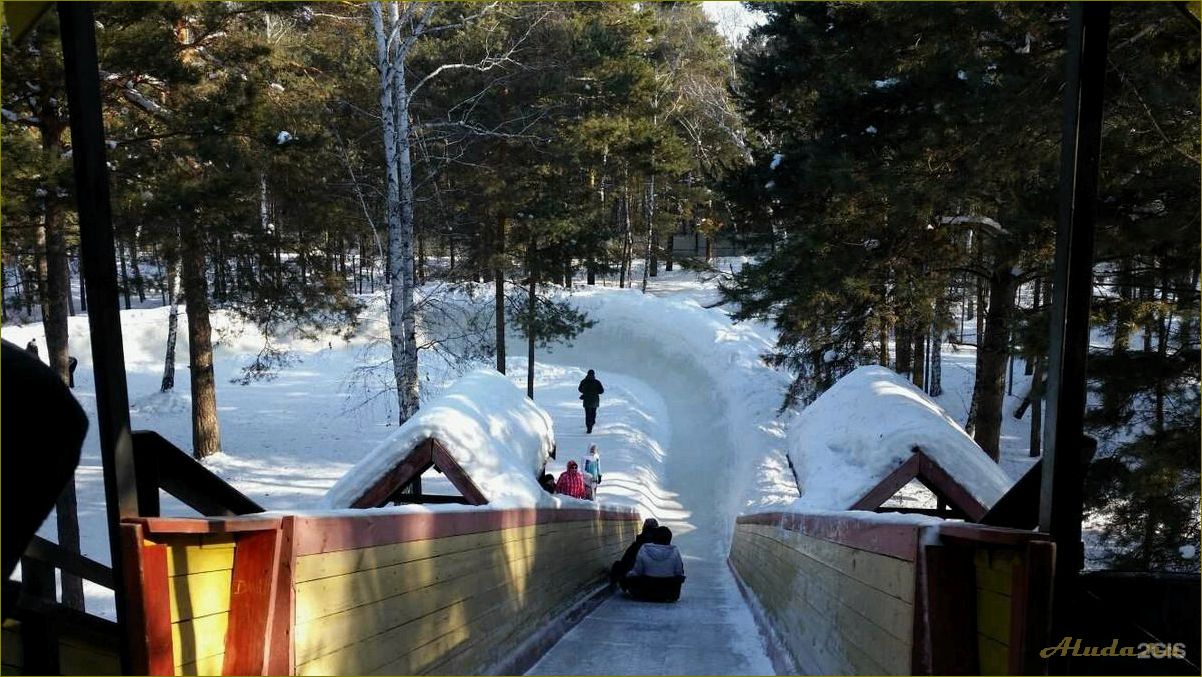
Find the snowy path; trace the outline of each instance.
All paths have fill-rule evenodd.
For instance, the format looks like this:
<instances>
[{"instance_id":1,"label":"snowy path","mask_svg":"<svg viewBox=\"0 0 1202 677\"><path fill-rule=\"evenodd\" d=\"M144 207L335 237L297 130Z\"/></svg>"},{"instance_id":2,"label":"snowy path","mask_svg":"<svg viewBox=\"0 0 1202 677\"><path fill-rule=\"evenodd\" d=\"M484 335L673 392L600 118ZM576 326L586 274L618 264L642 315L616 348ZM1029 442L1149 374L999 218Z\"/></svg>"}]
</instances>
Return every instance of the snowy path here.
<instances>
[{"instance_id":1,"label":"snowy path","mask_svg":"<svg viewBox=\"0 0 1202 677\"><path fill-rule=\"evenodd\" d=\"M656 346L631 339L623 341L586 340L569 349L558 349L544 362L569 368L564 375L583 375L581 370L594 367L607 388L593 436L573 432L581 427L582 413L570 398L554 398L562 404L551 409L561 450L572 452L593 440L601 447L603 472L609 466L604 450L623 444L613 437L621 434L630 412L624 410L633 390L649 390L663 398L662 413L654 405L643 410L644 415L665 417L659 428L670 428L670 441L664 448L662 487L667 493L650 501L640 501L643 516L655 516L671 528L684 556L687 578L680 602L669 605L635 602L619 594L607 600L569 632L531 670L529 674L602 675L625 674L774 674L750 613L725 562L731 526L728 507L730 455L736 452L722 423L725 419L715 396L717 387L697 365L662 354ZM602 500L625 493L606 478L600 491ZM639 379L613 370L639 374ZM563 453L558 462L565 463L569 456ZM574 392L574 380L567 383Z\"/></svg>"}]
</instances>

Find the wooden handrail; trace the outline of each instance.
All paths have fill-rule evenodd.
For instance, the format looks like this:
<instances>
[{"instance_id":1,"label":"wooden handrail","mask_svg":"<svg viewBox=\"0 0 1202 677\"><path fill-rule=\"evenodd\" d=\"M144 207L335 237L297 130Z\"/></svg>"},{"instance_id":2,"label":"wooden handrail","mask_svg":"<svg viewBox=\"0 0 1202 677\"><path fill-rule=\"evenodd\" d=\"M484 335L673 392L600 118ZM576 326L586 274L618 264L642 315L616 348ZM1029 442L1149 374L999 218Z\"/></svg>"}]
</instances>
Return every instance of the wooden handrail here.
<instances>
[{"instance_id":1,"label":"wooden handrail","mask_svg":"<svg viewBox=\"0 0 1202 677\"><path fill-rule=\"evenodd\" d=\"M162 489L205 516L232 516L264 512L263 508L212 472L185 452L154 431L133 431L132 437L136 471L139 515L152 518L160 514L158 490Z\"/></svg>"},{"instance_id":2,"label":"wooden handrail","mask_svg":"<svg viewBox=\"0 0 1202 677\"><path fill-rule=\"evenodd\" d=\"M24 557L49 564L61 570L75 575L112 590L114 586L113 572L111 568L96 561L68 550L55 543L35 535L25 551Z\"/></svg>"}]
</instances>

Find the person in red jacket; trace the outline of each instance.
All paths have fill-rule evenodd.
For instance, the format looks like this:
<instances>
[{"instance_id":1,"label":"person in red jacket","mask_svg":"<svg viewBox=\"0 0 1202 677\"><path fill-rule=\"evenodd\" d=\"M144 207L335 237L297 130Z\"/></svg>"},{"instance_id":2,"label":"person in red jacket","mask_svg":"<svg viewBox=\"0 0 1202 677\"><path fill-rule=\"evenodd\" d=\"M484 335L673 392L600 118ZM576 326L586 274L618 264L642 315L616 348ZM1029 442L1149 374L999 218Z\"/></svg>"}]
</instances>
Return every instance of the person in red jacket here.
<instances>
[{"instance_id":1,"label":"person in red jacket","mask_svg":"<svg viewBox=\"0 0 1202 677\"><path fill-rule=\"evenodd\" d=\"M578 469L578 464L574 461L569 461L567 465L567 470L559 476L556 485L556 493L583 499L588 498L583 476Z\"/></svg>"}]
</instances>

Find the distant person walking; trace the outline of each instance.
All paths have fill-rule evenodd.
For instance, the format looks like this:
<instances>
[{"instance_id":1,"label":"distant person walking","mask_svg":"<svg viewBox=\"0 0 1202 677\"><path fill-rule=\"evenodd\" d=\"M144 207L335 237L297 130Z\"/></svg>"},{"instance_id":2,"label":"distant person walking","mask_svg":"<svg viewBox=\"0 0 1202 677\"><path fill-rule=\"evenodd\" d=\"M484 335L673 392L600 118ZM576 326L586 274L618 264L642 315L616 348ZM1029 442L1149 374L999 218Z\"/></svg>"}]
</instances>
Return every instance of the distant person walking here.
<instances>
[{"instance_id":1,"label":"distant person walking","mask_svg":"<svg viewBox=\"0 0 1202 677\"><path fill-rule=\"evenodd\" d=\"M585 411L586 432L591 434L596 421L596 413L600 400L600 395L604 393L603 385L595 376L594 370L590 369L584 379L580 382L578 389Z\"/></svg>"},{"instance_id":2,"label":"distant person walking","mask_svg":"<svg viewBox=\"0 0 1202 677\"><path fill-rule=\"evenodd\" d=\"M36 338L32 338L27 344L25 348L26 351L36 357L39 357L39 348L37 343Z\"/></svg>"},{"instance_id":3,"label":"distant person walking","mask_svg":"<svg viewBox=\"0 0 1202 677\"><path fill-rule=\"evenodd\" d=\"M567 470L560 475L556 483L556 493L567 495L577 498L584 499L588 496L583 476L578 469L578 464L574 461L569 461L567 465Z\"/></svg>"}]
</instances>

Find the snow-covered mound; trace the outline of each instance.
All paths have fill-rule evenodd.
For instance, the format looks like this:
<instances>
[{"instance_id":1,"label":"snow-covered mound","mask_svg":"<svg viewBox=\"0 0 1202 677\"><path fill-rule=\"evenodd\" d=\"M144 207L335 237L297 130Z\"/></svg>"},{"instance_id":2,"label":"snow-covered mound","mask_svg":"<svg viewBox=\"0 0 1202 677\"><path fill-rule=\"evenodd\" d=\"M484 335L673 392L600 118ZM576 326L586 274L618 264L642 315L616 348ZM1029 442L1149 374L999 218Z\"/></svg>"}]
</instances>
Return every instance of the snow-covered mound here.
<instances>
[{"instance_id":1,"label":"snow-covered mound","mask_svg":"<svg viewBox=\"0 0 1202 677\"><path fill-rule=\"evenodd\" d=\"M799 415L790 432L789 456L795 468L801 495L795 507L831 510L846 510L912 456L913 447L918 447L986 508L993 505L1011 485L1011 480L943 409L920 390L887 367L863 366L844 376Z\"/></svg>"},{"instance_id":2,"label":"snow-covered mound","mask_svg":"<svg viewBox=\"0 0 1202 677\"><path fill-rule=\"evenodd\" d=\"M421 409L384 442L368 453L329 490L323 501L326 508L347 508L377 480L411 452L416 445L429 438L437 438L488 500L490 508L530 507L548 502L550 496L537 484L537 477L550 455L555 443L551 416L531 400L505 376L492 370L479 370L460 378L436 399L422 405Z\"/></svg>"}]
</instances>

